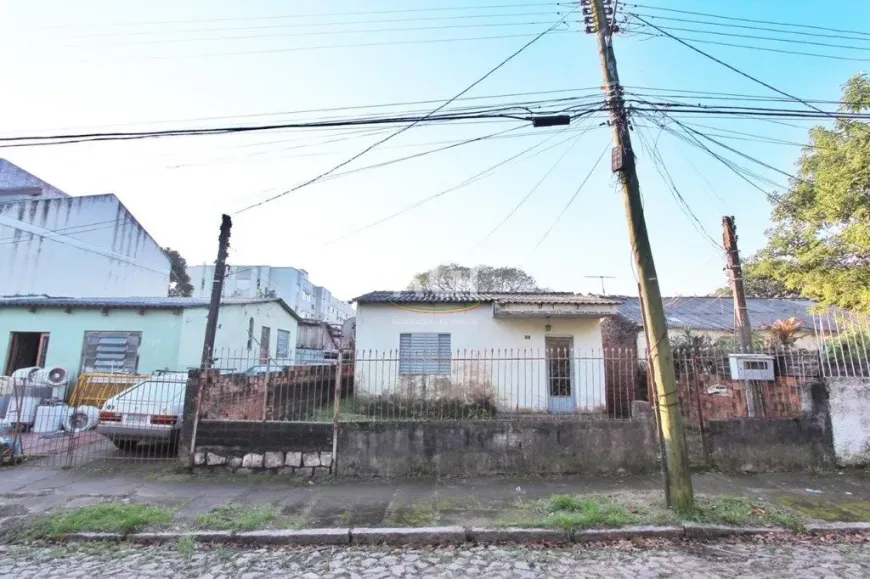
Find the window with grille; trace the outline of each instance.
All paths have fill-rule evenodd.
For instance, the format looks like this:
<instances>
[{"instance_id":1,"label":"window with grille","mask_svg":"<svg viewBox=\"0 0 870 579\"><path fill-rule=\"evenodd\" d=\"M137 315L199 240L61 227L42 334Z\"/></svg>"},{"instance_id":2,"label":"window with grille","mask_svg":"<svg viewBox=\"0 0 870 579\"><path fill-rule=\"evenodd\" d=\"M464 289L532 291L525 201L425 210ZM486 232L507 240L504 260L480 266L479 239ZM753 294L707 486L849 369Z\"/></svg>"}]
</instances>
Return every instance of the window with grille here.
<instances>
[{"instance_id":1,"label":"window with grille","mask_svg":"<svg viewBox=\"0 0 870 579\"><path fill-rule=\"evenodd\" d=\"M400 375L449 375L451 371L451 335L434 333L412 333L407 334L400 334L399 371Z\"/></svg>"},{"instance_id":2,"label":"window with grille","mask_svg":"<svg viewBox=\"0 0 870 579\"><path fill-rule=\"evenodd\" d=\"M141 343L142 332L92 331L86 331L85 335L82 360L82 372L102 372L136 374L138 367L138 350Z\"/></svg>"},{"instance_id":3,"label":"window with grille","mask_svg":"<svg viewBox=\"0 0 870 579\"><path fill-rule=\"evenodd\" d=\"M277 329L276 358L288 358L289 356L290 332L285 330Z\"/></svg>"}]
</instances>

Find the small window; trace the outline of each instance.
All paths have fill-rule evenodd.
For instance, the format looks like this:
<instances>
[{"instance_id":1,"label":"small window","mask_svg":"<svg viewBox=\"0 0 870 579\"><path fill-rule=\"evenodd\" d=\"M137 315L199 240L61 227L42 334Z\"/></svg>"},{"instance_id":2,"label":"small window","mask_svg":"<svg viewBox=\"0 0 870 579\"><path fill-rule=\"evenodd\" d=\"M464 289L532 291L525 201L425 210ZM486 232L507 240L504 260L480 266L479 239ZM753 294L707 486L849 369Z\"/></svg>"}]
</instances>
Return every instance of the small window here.
<instances>
[{"instance_id":1,"label":"small window","mask_svg":"<svg viewBox=\"0 0 870 579\"><path fill-rule=\"evenodd\" d=\"M744 369L749 370L768 370L768 365L766 361L753 361L747 360L743 362L744 365Z\"/></svg>"},{"instance_id":2,"label":"small window","mask_svg":"<svg viewBox=\"0 0 870 579\"><path fill-rule=\"evenodd\" d=\"M82 367L82 372L100 372L136 374L138 366L138 349L141 343L141 332L124 332L86 331L84 343Z\"/></svg>"},{"instance_id":3,"label":"small window","mask_svg":"<svg viewBox=\"0 0 870 579\"><path fill-rule=\"evenodd\" d=\"M400 334L399 371L400 375L449 375L451 371L451 334L423 333L415 333L413 334Z\"/></svg>"},{"instance_id":4,"label":"small window","mask_svg":"<svg viewBox=\"0 0 870 579\"><path fill-rule=\"evenodd\" d=\"M289 356L290 332L285 330L277 329L276 358L288 358Z\"/></svg>"}]
</instances>

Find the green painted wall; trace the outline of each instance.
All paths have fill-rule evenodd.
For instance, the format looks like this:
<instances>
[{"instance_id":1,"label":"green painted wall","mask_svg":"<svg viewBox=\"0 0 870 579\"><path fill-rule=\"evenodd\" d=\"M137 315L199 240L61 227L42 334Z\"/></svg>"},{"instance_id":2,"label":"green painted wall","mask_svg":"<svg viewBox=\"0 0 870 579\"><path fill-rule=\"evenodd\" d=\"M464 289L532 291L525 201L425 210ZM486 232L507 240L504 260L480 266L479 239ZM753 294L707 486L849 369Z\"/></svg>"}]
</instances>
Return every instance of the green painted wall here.
<instances>
[{"instance_id":1,"label":"green painted wall","mask_svg":"<svg viewBox=\"0 0 870 579\"><path fill-rule=\"evenodd\" d=\"M51 308L37 309L34 313L25 308L0 308L0 371L4 371L10 348L11 332L49 332L50 336L46 359L46 366L61 366L76 376L80 368L85 331L142 331L142 343L139 350L138 373L149 373L159 369L177 369L183 315L169 310L145 310L144 315L140 315L137 310L109 310L106 316L98 309L75 309L67 314L63 309Z\"/></svg>"}]
</instances>

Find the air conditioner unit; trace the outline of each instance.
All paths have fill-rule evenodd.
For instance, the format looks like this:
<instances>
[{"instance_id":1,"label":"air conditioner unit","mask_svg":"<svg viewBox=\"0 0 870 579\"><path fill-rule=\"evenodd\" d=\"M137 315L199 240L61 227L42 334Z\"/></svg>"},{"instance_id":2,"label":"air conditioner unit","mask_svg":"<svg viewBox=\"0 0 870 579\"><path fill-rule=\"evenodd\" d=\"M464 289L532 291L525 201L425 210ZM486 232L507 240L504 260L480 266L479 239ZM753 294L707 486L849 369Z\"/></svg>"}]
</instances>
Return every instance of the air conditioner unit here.
<instances>
[{"instance_id":1,"label":"air conditioner unit","mask_svg":"<svg viewBox=\"0 0 870 579\"><path fill-rule=\"evenodd\" d=\"M732 380L738 380L745 381L749 380L762 381L775 381L774 364L774 357L769 355L759 354L730 354L729 359L731 376Z\"/></svg>"}]
</instances>

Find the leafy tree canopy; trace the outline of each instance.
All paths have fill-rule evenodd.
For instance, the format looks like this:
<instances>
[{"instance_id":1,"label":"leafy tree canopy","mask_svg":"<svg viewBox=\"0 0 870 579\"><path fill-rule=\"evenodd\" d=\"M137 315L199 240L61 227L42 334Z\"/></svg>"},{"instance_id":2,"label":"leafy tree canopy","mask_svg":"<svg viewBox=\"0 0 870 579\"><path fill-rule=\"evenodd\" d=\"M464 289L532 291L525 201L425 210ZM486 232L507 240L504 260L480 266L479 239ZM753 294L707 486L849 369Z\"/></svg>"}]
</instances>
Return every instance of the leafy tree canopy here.
<instances>
[{"instance_id":1,"label":"leafy tree canopy","mask_svg":"<svg viewBox=\"0 0 870 579\"><path fill-rule=\"evenodd\" d=\"M174 296L188 297L192 296L194 288L187 272L187 264L185 259L181 256L179 252L168 247L163 249L164 253L170 261L171 266L170 275L170 285L168 289L168 296Z\"/></svg>"},{"instance_id":2,"label":"leafy tree canopy","mask_svg":"<svg viewBox=\"0 0 870 579\"><path fill-rule=\"evenodd\" d=\"M750 270L751 274L770 280L779 280L789 292L815 299L826 304L870 312L870 123L854 120L837 120L831 128L816 126L809 131L809 144L804 148L798 163L797 178L790 183L790 188L775 205L772 214L773 225L767 232L769 244L755 256L756 260ZM870 111L870 77L862 73L854 76L843 86L841 111L854 113Z\"/></svg>"},{"instance_id":3,"label":"leafy tree canopy","mask_svg":"<svg viewBox=\"0 0 870 579\"><path fill-rule=\"evenodd\" d=\"M416 274L408 286L410 290L453 291L494 292L543 291L532 276L520 269L509 267L497 267L481 265L472 268L453 263L438 266L430 270Z\"/></svg>"}]
</instances>

